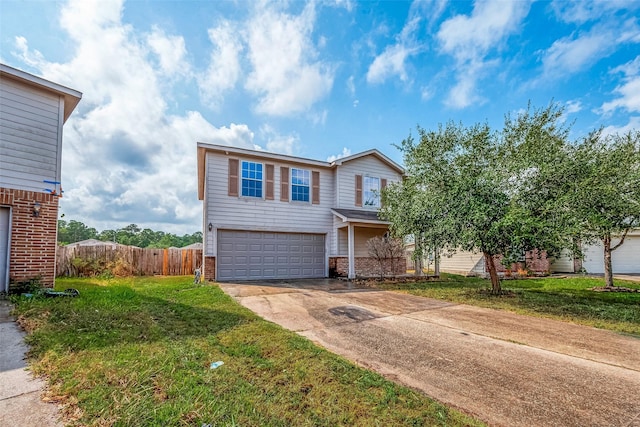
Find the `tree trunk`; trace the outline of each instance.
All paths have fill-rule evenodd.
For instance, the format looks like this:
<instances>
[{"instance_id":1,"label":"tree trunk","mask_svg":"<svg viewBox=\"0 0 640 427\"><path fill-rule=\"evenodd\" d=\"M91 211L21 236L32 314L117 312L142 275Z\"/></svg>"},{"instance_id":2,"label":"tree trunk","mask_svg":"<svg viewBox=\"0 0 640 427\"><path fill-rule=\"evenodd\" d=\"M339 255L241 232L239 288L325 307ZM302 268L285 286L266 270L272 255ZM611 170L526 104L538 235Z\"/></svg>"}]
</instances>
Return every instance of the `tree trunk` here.
<instances>
[{"instance_id":1,"label":"tree trunk","mask_svg":"<svg viewBox=\"0 0 640 427\"><path fill-rule=\"evenodd\" d=\"M440 277L440 259L439 250L436 248L434 251L434 276L436 277Z\"/></svg>"},{"instance_id":2,"label":"tree trunk","mask_svg":"<svg viewBox=\"0 0 640 427\"><path fill-rule=\"evenodd\" d=\"M501 291L501 287L499 278L497 272L493 256L486 252L483 252L486 268L488 269L491 281L492 289L492 294L499 294Z\"/></svg>"},{"instance_id":3,"label":"tree trunk","mask_svg":"<svg viewBox=\"0 0 640 427\"><path fill-rule=\"evenodd\" d=\"M613 287L614 285L613 279L612 262L611 236L612 235L607 234L603 240L604 262L604 269L605 287Z\"/></svg>"}]
</instances>

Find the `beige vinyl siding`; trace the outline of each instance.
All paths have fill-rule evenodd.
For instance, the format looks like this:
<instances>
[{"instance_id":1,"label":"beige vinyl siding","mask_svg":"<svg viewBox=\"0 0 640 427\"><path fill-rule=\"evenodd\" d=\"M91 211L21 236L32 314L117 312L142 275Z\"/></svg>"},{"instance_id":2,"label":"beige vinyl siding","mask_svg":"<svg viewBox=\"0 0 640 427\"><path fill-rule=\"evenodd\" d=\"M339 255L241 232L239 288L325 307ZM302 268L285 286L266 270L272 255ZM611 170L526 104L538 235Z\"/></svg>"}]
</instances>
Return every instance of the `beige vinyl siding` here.
<instances>
[{"instance_id":1,"label":"beige vinyl siding","mask_svg":"<svg viewBox=\"0 0 640 427\"><path fill-rule=\"evenodd\" d=\"M355 257L369 257L367 242L371 238L384 235L387 230L385 229L365 227L357 227L356 225L354 232L354 241ZM338 252L333 256L348 256L348 231L346 226L338 230Z\"/></svg>"},{"instance_id":2,"label":"beige vinyl siding","mask_svg":"<svg viewBox=\"0 0 640 427\"><path fill-rule=\"evenodd\" d=\"M14 80L3 78L1 82L0 99L0 168L0 187L22 189L40 192L49 185L43 184L43 180L60 181L60 173L62 118L64 107L62 97L30 87Z\"/></svg>"},{"instance_id":3,"label":"beige vinyl siding","mask_svg":"<svg viewBox=\"0 0 640 427\"><path fill-rule=\"evenodd\" d=\"M356 209L355 199L356 175L376 177L387 180L387 185L393 182L397 182L401 180L401 175L395 171L386 164L373 155L367 156L348 161L338 167L339 171L338 173L339 179L337 183L337 200L338 208L349 209ZM363 207L363 209L376 210L376 207Z\"/></svg>"},{"instance_id":4,"label":"beige vinyl siding","mask_svg":"<svg viewBox=\"0 0 640 427\"><path fill-rule=\"evenodd\" d=\"M441 254L440 261L440 270L444 272L467 275L479 275L484 274L484 261L482 253L475 253L463 251L458 251L447 257L446 253Z\"/></svg>"},{"instance_id":5,"label":"beige vinyl siding","mask_svg":"<svg viewBox=\"0 0 640 427\"><path fill-rule=\"evenodd\" d=\"M558 257L554 258L550 266L551 273L574 273L574 261L571 252L567 250L563 250Z\"/></svg>"},{"instance_id":6,"label":"beige vinyl siding","mask_svg":"<svg viewBox=\"0 0 640 427\"><path fill-rule=\"evenodd\" d=\"M332 205L334 183L333 170L316 168L294 163L281 162L274 160L261 160L253 158L247 160L274 164L274 200L242 196L234 197L228 196L228 157L210 151L206 155L205 224L212 223L215 229L294 232L317 233L327 234L333 225ZM320 186L320 203L314 205L309 202L281 201L281 167L297 167L319 172ZM216 245L213 239L207 239L207 254L214 254ZM243 156L233 157L244 161ZM263 197L265 181L263 173ZM285 188L290 192L290 184ZM327 240L332 240L329 232Z\"/></svg>"}]
</instances>

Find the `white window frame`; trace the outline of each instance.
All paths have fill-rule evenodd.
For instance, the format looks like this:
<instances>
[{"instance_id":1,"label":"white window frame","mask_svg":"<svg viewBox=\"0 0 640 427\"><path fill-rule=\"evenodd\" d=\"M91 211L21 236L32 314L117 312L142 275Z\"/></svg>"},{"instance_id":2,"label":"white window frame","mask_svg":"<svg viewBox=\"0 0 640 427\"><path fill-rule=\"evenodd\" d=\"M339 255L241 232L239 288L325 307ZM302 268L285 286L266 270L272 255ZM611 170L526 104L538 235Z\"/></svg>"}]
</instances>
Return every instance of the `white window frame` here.
<instances>
[{"instance_id":1,"label":"white window frame","mask_svg":"<svg viewBox=\"0 0 640 427\"><path fill-rule=\"evenodd\" d=\"M298 168L290 167L290 201L298 203L311 203L312 197L311 191L312 191L311 175L311 171L307 169ZM299 187L307 187L307 200L294 200L294 186ZM303 179L306 178L307 180L307 184L294 184L294 171L303 173Z\"/></svg>"},{"instance_id":2,"label":"white window frame","mask_svg":"<svg viewBox=\"0 0 640 427\"><path fill-rule=\"evenodd\" d=\"M364 175L362 181L362 197L363 207L371 207L380 208L380 187L381 179L378 177ZM373 182L377 182L375 188L372 186Z\"/></svg>"},{"instance_id":3,"label":"white window frame","mask_svg":"<svg viewBox=\"0 0 640 427\"><path fill-rule=\"evenodd\" d=\"M265 172L265 165L262 163L249 160L240 160L239 171L239 196L254 199L264 199L265 195ZM260 182L260 196L254 195L244 194L243 187L243 182L245 179L251 181ZM243 174L244 168L243 169L244 163L251 164L260 165L260 179L247 177L246 179Z\"/></svg>"}]
</instances>

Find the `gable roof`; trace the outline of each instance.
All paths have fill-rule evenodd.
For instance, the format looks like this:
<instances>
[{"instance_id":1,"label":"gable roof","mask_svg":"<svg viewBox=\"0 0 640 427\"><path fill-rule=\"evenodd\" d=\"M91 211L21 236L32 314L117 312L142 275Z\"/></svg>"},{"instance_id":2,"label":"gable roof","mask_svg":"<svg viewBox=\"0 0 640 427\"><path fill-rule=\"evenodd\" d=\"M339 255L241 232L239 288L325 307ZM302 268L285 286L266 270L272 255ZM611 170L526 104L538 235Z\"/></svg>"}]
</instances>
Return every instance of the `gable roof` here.
<instances>
[{"instance_id":1,"label":"gable roof","mask_svg":"<svg viewBox=\"0 0 640 427\"><path fill-rule=\"evenodd\" d=\"M82 93L73 89L63 86L28 73L0 63L0 77L15 80L27 85L52 92L64 98L64 113L63 122L67 122L66 121L78 104L82 97Z\"/></svg>"},{"instance_id":2,"label":"gable roof","mask_svg":"<svg viewBox=\"0 0 640 427\"><path fill-rule=\"evenodd\" d=\"M371 155L377 158L403 176L405 172L403 168L378 150L374 148L366 151L337 159L330 164L335 165L341 165L344 163Z\"/></svg>"},{"instance_id":3,"label":"gable roof","mask_svg":"<svg viewBox=\"0 0 640 427\"><path fill-rule=\"evenodd\" d=\"M376 149L372 149L330 162L316 160L264 151L200 142L197 142L197 163L198 185L198 200L204 200L205 160L205 155L207 151L221 153L228 155L240 155L250 158L263 159L267 159L321 168L333 169L341 165L346 162L371 155L377 158L403 176L405 172L403 168Z\"/></svg>"}]
</instances>

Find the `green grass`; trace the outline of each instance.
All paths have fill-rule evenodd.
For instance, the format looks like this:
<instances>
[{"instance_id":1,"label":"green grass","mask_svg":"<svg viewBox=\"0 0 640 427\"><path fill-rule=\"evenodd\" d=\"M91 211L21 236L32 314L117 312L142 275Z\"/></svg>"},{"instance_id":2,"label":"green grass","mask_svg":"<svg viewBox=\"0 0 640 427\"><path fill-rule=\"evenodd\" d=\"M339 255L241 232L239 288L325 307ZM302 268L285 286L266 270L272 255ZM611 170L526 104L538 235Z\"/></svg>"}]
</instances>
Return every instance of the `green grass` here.
<instances>
[{"instance_id":1,"label":"green grass","mask_svg":"<svg viewBox=\"0 0 640 427\"><path fill-rule=\"evenodd\" d=\"M640 293L604 292L595 292L591 288L604 286L604 279L586 277L542 278L515 280L502 280L502 289L512 291L509 295L493 296L485 291L490 288L490 282L485 279L443 274L441 279L414 283L384 284L378 286L384 289L401 291L415 295L490 308L507 310L523 314L557 319L640 336ZM616 285L635 289L640 288L640 283L616 280Z\"/></svg>"},{"instance_id":2,"label":"green grass","mask_svg":"<svg viewBox=\"0 0 640 427\"><path fill-rule=\"evenodd\" d=\"M475 426L481 423L407 388L401 387L320 348L304 338L261 319L235 302L216 286L192 286L190 277L174 278L84 279L58 279L56 289L76 288L81 292L79 298L16 299L16 313L29 334L31 369L37 374L47 376L50 385L49 398L63 403L66 423L73 425L200 426L204 424L219 426L321 426L352 425L371 426L408 425ZM210 362L222 360L225 364L214 370L209 369Z\"/></svg>"}]
</instances>

